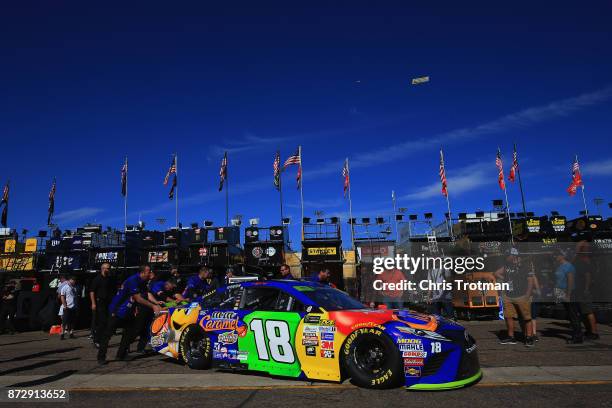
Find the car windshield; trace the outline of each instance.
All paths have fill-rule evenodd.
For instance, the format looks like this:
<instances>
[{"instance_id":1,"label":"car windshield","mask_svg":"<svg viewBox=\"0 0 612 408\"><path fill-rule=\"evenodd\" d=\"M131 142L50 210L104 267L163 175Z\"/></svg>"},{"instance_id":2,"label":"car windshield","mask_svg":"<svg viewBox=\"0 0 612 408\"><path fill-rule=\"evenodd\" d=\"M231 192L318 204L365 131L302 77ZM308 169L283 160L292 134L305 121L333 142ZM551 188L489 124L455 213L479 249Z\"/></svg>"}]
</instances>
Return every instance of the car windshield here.
<instances>
[{"instance_id":1,"label":"car windshield","mask_svg":"<svg viewBox=\"0 0 612 408\"><path fill-rule=\"evenodd\" d=\"M365 309L367 307L357 300L351 297L345 293L339 290L331 288L307 288L311 290L303 290L302 293L315 302L319 306L328 311L332 311L354 309Z\"/></svg>"}]
</instances>

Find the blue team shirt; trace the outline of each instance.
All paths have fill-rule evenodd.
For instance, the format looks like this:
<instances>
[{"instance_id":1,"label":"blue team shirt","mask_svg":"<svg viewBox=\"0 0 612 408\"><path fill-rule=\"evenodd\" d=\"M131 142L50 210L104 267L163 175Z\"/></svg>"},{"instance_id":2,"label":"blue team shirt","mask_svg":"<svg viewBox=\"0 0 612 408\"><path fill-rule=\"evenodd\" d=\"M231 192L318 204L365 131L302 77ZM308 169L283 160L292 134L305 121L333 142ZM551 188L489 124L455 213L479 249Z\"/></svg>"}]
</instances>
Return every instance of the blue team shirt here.
<instances>
[{"instance_id":1,"label":"blue team shirt","mask_svg":"<svg viewBox=\"0 0 612 408\"><path fill-rule=\"evenodd\" d=\"M139 273L138 273L131 276L124 281L121 287L113 298L109 306L109 311L113 314L120 318L126 318L131 314L133 303L132 296L139 293L143 295L146 294L147 289L146 284L147 282L141 279Z\"/></svg>"},{"instance_id":2,"label":"blue team shirt","mask_svg":"<svg viewBox=\"0 0 612 408\"><path fill-rule=\"evenodd\" d=\"M155 295L165 290L165 283L167 282L159 280L161 281L155 281L150 284L149 292L153 293Z\"/></svg>"},{"instance_id":3,"label":"blue team shirt","mask_svg":"<svg viewBox=\"0 0 612 408\"><path fill-rule=\"evenodd\" d=\"M576 271L574 267L571 263L567 262L562 264L556 269L555 274L556 287L561 289L568 290L567 283L567 275L571 273L575 275Z\"/></svg>"},{"instance_id":4,"label":"blue team shirt","mask_svg":"<svg viewBox=\"0 0 612 408\"><path fill-rule=\"evenodd\" d=\"M196 275L189 278L185 289L182 295L186 298L191 298L194 296L200 296L205 293L212 289L212 285L207 281L209 280L204 280L200 279L200 277Z\"/></svg>"}]
</instances>

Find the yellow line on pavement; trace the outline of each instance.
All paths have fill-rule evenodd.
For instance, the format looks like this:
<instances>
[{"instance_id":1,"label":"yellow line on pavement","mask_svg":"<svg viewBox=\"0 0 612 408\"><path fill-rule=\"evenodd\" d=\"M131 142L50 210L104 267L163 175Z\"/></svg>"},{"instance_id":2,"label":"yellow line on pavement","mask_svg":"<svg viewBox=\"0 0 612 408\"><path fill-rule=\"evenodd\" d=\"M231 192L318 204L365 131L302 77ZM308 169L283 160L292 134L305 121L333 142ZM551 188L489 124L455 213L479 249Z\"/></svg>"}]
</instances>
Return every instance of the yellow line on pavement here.
<instances>
[{"instance_id":1,"label":"yellow line on pavement","mask_svg":"<svg viewBox=\"0 0 612 408\"><path fill-rule=\"evenodd\" d=\"M287 390L312 389L339 389L358 388L350 384L316 384L314 385L283 385L249 386L221 386L199 387L126 387L114 388L98 387L69 388L70 392L80 393L109 392L127 392L146 391L150 392L187 391L221 391L244 390L274 390L283 389ZM593 381L545 381L523 382L491 383L478 383L474 387L513 387L526 386L549 385L603 385L612 384L612 381L601 380L601 381L591 380Z\"/></svg>"}]
</instances>

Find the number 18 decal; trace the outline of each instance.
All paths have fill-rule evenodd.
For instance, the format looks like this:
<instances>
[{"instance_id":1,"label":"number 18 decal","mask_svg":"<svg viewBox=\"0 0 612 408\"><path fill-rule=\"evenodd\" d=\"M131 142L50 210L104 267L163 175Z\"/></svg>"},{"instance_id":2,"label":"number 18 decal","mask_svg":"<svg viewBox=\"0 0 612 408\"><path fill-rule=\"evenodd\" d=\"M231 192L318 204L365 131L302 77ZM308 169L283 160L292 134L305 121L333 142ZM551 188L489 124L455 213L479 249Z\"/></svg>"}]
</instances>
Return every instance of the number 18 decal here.
<instances>
[{"instance_id":1,"label":"number 18 decal","mask_svg":"<svg viewBox=\"0 0 612 408\"><path fill-rule=\"evenodd\" d=\"M439 342L432 342L431 345L431 352L434 353L440 353L441 351L441 343Z\"/></svg>"},{"instance_id":2,"label":"number 18 decal","mask_svg":"<svg viewBox=\"0 0 612 408\"><path fill-rule=\"evenodd\" d=\"M265 320L265 334L264 331L264 325L262 319L254 319L249 323L249 328L253 331L259 360L271 360L268 351L268 347L273 361L290 364L295 362L295 358L294 353L290 343L291 338L287 322L274 320Z\"/></svg>"}]
</instances>

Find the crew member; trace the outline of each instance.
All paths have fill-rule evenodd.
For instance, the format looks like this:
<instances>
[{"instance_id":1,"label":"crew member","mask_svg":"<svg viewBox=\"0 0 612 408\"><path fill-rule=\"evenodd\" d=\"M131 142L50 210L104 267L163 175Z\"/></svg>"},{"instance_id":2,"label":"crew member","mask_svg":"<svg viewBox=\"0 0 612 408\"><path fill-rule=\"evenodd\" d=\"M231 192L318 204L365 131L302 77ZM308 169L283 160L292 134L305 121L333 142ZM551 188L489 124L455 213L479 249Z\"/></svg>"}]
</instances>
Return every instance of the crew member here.
<instances>
[{"instance_id":1,"label":"crew member","mask_svg":"<svg viewBox=\"0 0 612 408\"><path fill-rule=\"evenodd\" d=\"M146 294L147 290L147 284L151 277L151 269L149 265L145 265L140 268L138 273L133 275L124 281L119 290L110 303L109 310L111 314L107 325L101 338L97 357L98 363L102 365L106 363L106 355L109 341L118 326L123 325L124 329L119 347L117 351L117 359L122 360L126 359L130 344L141 331L134 319L134 303L148 308L158 313L161 309L158 305L149 301Z\"/></svg>"},{"instance_id":2,"label":"crew member","mask_svg":"<svg viewBox=\"0 0 612 408\"><path fill-rule=\"evenodd\" d=\"M182 295L184 299L194 299L201 296L215 288L216 288L216 283L212 278L212 274L210 269L206 266L202 266L199 270L198 274L189 278L185 289Z\"/></svg>"},{"instance_id":3,"label":"crew member","mask_svg":"<svg viewBox=\"0 0 612 408\"><path fill-rule=\"evenodd\" d=\"M149 300L155 303L162 304L169 302L181 301L184 300L181 294L177 290L177 286L176 282L172 279L166 281L156 281L151 283L149 290Z\"/></svg>"},{"instance_id":4,"label":"crew member","mask_svg":"<svg viewBox=\"0 0 612 408\"><path fill-rule=\"evenodd\" d=\"M90 285L89 292L92 314L94 315L93 338L94 345L99 348L100 339L108 322L110 316L109 305L116 292L116 279L110 275L110 263L103 263L100 268L100 272L93 280Z\"/></svg>"},{"instance_id":5,"label":"crew member","mask_svg":"<svg viewBox=\"0 0 612 408\"><path fill-rule=\"evenodd\" d=\"M182 293L184 290L186 286L186 282L184 277L180 275L178 268L176 266L172 266L170 269L170 276L176 283L178 293Z\"/></svg>"},{"instance_id":6,"label":"crew member","mask_svg":"<svg viewBox=\"0 0 612 408\"><path fill-rule=\"evenodd\" d=\"M282 264L280 268L280 279L287 280L293 280L295 279L291 273L289 265L285 264Z\"/></svg>"},{"instance_id":7,"label":"crew member","mask_svg":"<svg viewBox=\"0 0 612 408\"><path fill-rule=\"evenodd\" d=\"M313 281L317 283L335 288L337 287L334 284L330 282L330 274L331 276L329 269L325 268L322 268L318 273L318 274L313 275L312 280Z\"/></svg>"},{"instance_id":8,"label":"crew member","mask_svg":"<svg viewBox=\"0 0 612 408\"><path fill-rule=\"evenodd\" d=\"M3 287L2 299L2 303L0 307L0 334L3 333L6 327L9 334L14 334L15 331L14 320L17 308L18 283L9 282Z\"/></svg>"}]
</instances>

